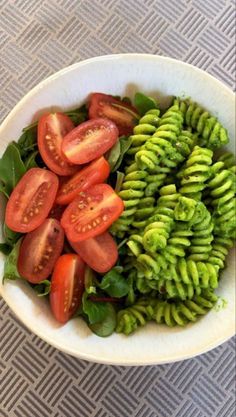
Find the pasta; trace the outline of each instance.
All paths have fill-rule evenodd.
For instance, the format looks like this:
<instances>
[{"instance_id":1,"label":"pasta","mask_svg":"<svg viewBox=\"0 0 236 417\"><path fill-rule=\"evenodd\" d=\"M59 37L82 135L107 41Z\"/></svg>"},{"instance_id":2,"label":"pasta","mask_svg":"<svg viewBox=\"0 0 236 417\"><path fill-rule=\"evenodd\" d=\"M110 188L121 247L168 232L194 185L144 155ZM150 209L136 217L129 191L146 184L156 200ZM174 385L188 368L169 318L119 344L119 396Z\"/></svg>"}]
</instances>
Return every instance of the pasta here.
<instances>
[{"instance_id":1,"label":"pasta","mask_svg":"<svg viewBox=\"0 0 236 417\"><path fill-rule=\"evenodd\" d=\"M146 305L140 300L132 306L125 309L119 311L117 315L117 325L116 330L118 333L121 332L127 335L136 330L138 326L145 326L146 322L151 320L153 316L154 312L152 306L149 304Z\"/></svg>"},{"instance_id":2,"label":"pasta","mask_svg":"<svg viewBox=\"0 0 236 417\"><path fill-rule=\"evenodd\" d=\"M235 156L229 152L224 152L217 158L214 151L228 142L228 133L219 122L199 105L189 100L175 99L173 105L161 116L159 111L154 109L141 118L132 135L132 145L128 153L124 180L120 194L124 201L126 210L117 223L127 239L126 245L127 251L123 258L124 272L128 274L128 279L132 286L132 297L127 297L127 307L120 310L117 316L117 331L128 335L151 320L171 327L176 325L183 326L190 322L194 322L213 308L218 298L214 291L219 285L220 274L225 265L227 254L232 246L236 228L235 211L236 206L235 197L236 175ZM134 157L131 164L129 157Z\"/></svg>"},{"instance_id":3,"label":"pasta","mask_svg":"<svg viewBox=\"0 0 236 417\"><path fill-rule=\"evenodd\" d=\"M199 144L202 146L206 146L210 149L216 149L227 144L229 140L227 132L225 128L218 122L216 118L212 116L206 111L198 104L189 99L185 100L175 99L174 104L178 106L183 115L186 126L190 127L197 131L200 136Z\"/></svg>"},{"instance_id":4,"label":"pasta","mask_svg":"<svg viewBox=\"0 0 236 417\"><path fill-rule=\"evenodd\" d=\"M144 191L147 185L146 181L147 173L138 167L134 160L135 155L155 131L159 121L160 109L154 109L149 111L139 120L139 124L134 127L134 133L131 137L132 141L131 146L127 153L131 158L131 164L129 159L127 162L126 173L119 196L124 200L125 209L121 216L112 226L111 231L116 236L122 237L129 228L130 225L133 221L136 211L140 208L139 204L141 199L144 195Z\"/></svg>"},{"instance_id":5,"label":"pasta","mask_svg":"<svg viewBox=\"0 0 236 417\"><path fill-rule=\"evenodd\" d=\"M235 237L236 220L235 213L236 209L235 186L235 174L229 169L223 169L223 167L219 167L217 170L217 175L213 176L208 183L210 190L211 204L213 208L213 217L215 224L215 234L219 235L223 234L228 237Z\"/></svg>"},{"instance_id":6,"label":"pasta","mask_svg":"<svg viewBox=\"0 0 236 417\"><path fill-rule=\"evenodd\" d=\"M195 295L191 300L181 301L157 301L154 310L153 319L158 323L165 323L167 326L172 327L176 325L183 326L190 322L195 322L199 316L204 315L213 307L217 300L217 296L211 291L207 290L200 295Z\"/></svg>"},{"instance_id":7,"label":"pasta","mask_svg":"<svg viewBox=\"0 0 236 417\"><path fill-rule=\"evenodd\" d=\"M151 138L146 141L146 142L136 154L135 159L139 167L147 170L150 172L158 172L167 173L180 162L184 160L183 156L176 149L177 138L181 131L183 123L183 118L177 106L171 106L160 119L159 126Z\"/></svg>"},{"instance_id":8,"label":"pasta","mask_svg":"<svg viewBox=\"0 0 236 417\"><path fill-rule=\"evenodd\" d=\"M160 109L152 109L154 110L149 110L143 117L139 119L139 123L138 125L134 127L134 131L132 136L131 134L132 143L131 141L131 146L127 153L129 155L130 155L134 156L146 142L150 137L150 136L154 134L158 125L160 119L159 117L160 113Z\"/></svg>"}]
</instances>

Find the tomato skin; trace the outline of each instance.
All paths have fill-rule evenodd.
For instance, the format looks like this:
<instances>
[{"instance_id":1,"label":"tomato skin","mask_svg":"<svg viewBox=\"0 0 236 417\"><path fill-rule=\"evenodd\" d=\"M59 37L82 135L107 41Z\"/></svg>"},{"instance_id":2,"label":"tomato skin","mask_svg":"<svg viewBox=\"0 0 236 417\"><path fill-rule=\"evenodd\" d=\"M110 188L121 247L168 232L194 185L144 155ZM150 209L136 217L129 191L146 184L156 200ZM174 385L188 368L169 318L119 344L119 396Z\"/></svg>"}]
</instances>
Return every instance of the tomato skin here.
<instances>
[{"instance_id":1,"label":"tomato skin","mask_svg":"<svg viewBox=\"0 0 236 417\"><path fill-rule=\"evenodd\" d=\"M70 164L69 164L62 152L61 148L64 136L74 128L74 126L72 122L68 116L62 113L57 112L55 113L47 113L42 116L39 120L38 125L38 146L40 154L43 160L50 170L51 170L57 174L63 176L71 175L75 173L78 168Z\"/></svg>"},{"instance_id":2,"label":"tomato skin","mask_svg":"<svg viewBox=\"0 0 236 417\"><path fill-rule=\"evenodd\" d=\"M6 207L5 221L8 227L14 231L24 233L30 232L38 227L46 218L52 207L58 190L59 182L57 176L50 171L39 168L32 168L27 171L16 186L11 194Z\"/></svg>"},{"instance_id":3,"label":"tomato skin","mask_svg":"<svg viewBox=\"0 0 236 417\"><path fill-rule=\"evenodd\" d=\"M98 184L91 187L87 190L79 193L79 197L71 202L64 212L61 221L62 226L64 229L69 241L74 242L84 241L85 240L96 236L105 232L124 210L124 204L122 200L108 184Z\"/></svg>"},{"instance_id":4,"label":"tomato skin","mask_svg":"<svg viewBox=\"0 0 236 417\"><path fill-rule=\"evenodd\" d=\"M111 120L100 118L87 121L80 124L65 136L62 143L62 151L67 159L69 161L74 164L85 164L100 157L114 145L118 139L118 130L115 124Z\"/></svg>"},{"instance_id":5,"label":"tomato skin","mask_svg":"<svg viewBox=\"0 0 236 417\"><path fill-rule=\"evenodd\" d=\"M87 189L91 186L100 183L104 182L108 177L110 172L110 168L109 164L103 156L98 159L94 161L92 161L89 165L82 169L60 187L58 193L56 200L57 204L62 204L60 205L69 204L76 197L78 196L79 192L83 191Z\"/></svg>"},{"instance_id":6,"label":"tomato skin","mask_svg":"<svg viewBox=\"0 0 236 417\"><path fill-rule=\"evenodd\" d=\"M63 248L64 240L64 232L59 222L55 219L46 219L39 227L25 236L21 244L19 254L17 266L20 275L28 281L32 283L37 283L47 278L51 273L56 261L60 255Z\"/></svg>"},{"instance_id":7,"label":"tomato skin","mask_svg":"<svg viewBox=\"0 0 236 417\"><path fill-rule=\"evenodd\" d=\"M57 261L52 275L50 297L50 304L53 314L57 321L63 324L67 322L73 315L81 304L82 296L84 289L84 277L85 265L81 258L76 254L63 254Z\"/></svg>"},{"instance_id":8,"label":"tomato skin","mask_svg":"<svg viewBox=\"0 0 236 417\"><path fill-rule=\"evenodd\" d=\"M103 117L113 121L117 126L119 131L119 135L132 135L134 126L137 124L137 121L140 117L136 109L132 106L125 103L120 100L116 99L110 95L105 94L101 93L92 93L89 106L89 118L92 119L99 117Z\"/></svg>"},{"instance_id":9,"label":"tomato skin","mask_svg":"<svg viewBox=\"0 0 236 417\"><path fill-rule=\"evenodd\" d=\"M118 251L117 246L115 241L108 231L104 233L93 238L76 243L70 242L70 244L77 254L79 254L88 266L94 270L99 273L103 273L107 272L116 264L118 257Z\"/></svg>"}]
</instances>

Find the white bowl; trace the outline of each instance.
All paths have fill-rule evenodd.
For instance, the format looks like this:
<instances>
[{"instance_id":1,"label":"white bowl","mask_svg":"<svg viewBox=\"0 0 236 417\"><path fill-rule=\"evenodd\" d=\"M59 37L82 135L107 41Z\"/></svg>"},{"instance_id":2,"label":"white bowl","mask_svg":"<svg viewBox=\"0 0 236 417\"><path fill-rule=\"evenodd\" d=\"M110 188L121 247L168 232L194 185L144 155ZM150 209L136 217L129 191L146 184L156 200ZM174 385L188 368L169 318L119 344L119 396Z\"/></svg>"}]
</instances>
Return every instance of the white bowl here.
<instances>
[{"instance_id":1,"label":"white bowl","mask_svg":"<svg viewBox=\"0 0 236 417\"><path fill-rule=\"evenodd\" d=\"M89 93L96 91L114 94L132 96L138 90L157 97L162 104L168 104L171 96L190 96L212 112L228 130L231 141L228 147L233 152L235 143L233 123L235 119L234 94L224 84L201 70L182 62L163 57L138 54L125 54L100 57L80 62L60 71L42 82L31 91L19 102L8 116L0 128L0 155L10 141L19 137L22 129L36 119L46 110L65 109L74 108L85 101ZM213 310L195 324L190 324L185 328L169 328L152 324L140 329L134 334L128 337L118 334L114 334L108 338L100 338L91 333L84 322L76 318L62 327L53 318L46 300L39 299L25 282L6 282L3 286L0 281L0 293L10 307L22 322L34 333L47 342L60 350L80 358L101 363L125 365L145 365L165 363L186 359L207 351L229 339L235 332L235 299L234 258L231 252L227 268L224 272L217 293L228 302L226 307L217 312ZM3 272L4 257L0 254L0 278Z\"/></svg>"}]
</instances>

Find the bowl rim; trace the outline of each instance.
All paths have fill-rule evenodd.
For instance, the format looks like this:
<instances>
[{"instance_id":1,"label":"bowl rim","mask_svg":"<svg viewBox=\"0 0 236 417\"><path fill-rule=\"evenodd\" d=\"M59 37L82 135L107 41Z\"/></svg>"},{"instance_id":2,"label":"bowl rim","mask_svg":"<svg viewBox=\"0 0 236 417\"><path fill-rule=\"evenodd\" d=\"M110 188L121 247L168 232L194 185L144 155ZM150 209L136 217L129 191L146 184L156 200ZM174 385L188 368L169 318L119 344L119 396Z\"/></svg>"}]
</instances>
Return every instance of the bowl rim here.
<instances>
[{"instance_id":1,"label":"bowl rim","mask_svg":"<svg viewBox=\"0 0 236 417\"><path fill-rule=\"evenodd\" d=\"M72 71L76 68L98 61L104 61L116 59L120 59L132 57L133 58L138 58L154 60L156 59L164 62L168 62L173 64L177 63L185 67L187 67L197 72L206 78L210 79L214 82L223 87L228 94L234 96L234 92L225 84L223 82L200 68L188 63L171 57L152 54L142 53L120 53L118 54L111 54L98 56L79 61L63 68L42 80L26 93L16 104L13 108L3 120L0 126L0 132L14 115L18 112L18 110L34 93L42 88L55 79L68 72Z\"/></svg>"},{"instance_id":2,"label":"bowl rim","mask_svg":"<svg viewBox=\"0 0 236 417\"><path fill-rule=\"evenodd\" d=\"M103 62L108 60L133 58L149 60L156 60L164 63L168 62L173 64L178 63L178 65L192 69L196 73L198 73L207 80L211 79L212 82L224 89L225 93L234 98L234 92L225 84L221 81L205 71L193 65L177 59L171 58L167 56L162 56L153 54L141 53L121 53L117 54L113 54L97 56L80 61L63 68L44 79L27 92L13 108L4 119L0 126L0 133L19 110L24 104L28 100L37 92L48 85L52 81L73 70L90 64L96 62ZM23 324L28 329L33 333L52 346L60 351L83 360L109 365L132 366L145 366L177 362L198 356L220 345L234 336L235 333L230 330L223 338L220 334L214 341L207 344L201 349L197 348L196 350L192 349L190 353L182 356L174 354L167 359L149 360L143 360L139 361L135 360L123 360L117 359L110 360L103 356L102 355L98 357L92 354L88 354L84 352L79 352L74 349L61 346L53 337L45 336L38 328L34 329L26 319L22 318L13 302L5 294L3 296L0 285L0 294L10 308Z\"/></svg>"}]
</instances>

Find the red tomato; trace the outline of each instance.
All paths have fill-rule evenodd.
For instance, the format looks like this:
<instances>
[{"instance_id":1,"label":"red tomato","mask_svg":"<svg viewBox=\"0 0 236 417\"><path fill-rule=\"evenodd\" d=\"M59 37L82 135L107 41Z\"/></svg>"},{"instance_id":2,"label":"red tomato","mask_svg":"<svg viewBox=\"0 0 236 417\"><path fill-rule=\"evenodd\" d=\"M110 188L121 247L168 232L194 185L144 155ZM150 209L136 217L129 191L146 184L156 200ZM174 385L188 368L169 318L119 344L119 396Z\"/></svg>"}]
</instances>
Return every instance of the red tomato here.
<instances>
[{"instance_id":1,"label":"red tomato","mask_svg":"<svg viewBox=\"0 0 236 417\"><path fill-rule=\"evenodd\" d=\"M94 270L99 273L104 273L108 271L116 264L118 257L118 251L116 243L108 231L104 233L93 238L80 242L75 243L71 242L70 243L72 247L81 257L85 261L88 266Z\"/></svg>"},{"instance_id":2,"label":"red tomato","mask_svg":"<svg viewBox=\"0 0 236 417\"><path fill-rule=\"evenodd\" d=\"M140 116L139 116L137 111L134 107L114 98L110 95L99 93L92 93L89 108L89 115L90 119L101 117L111 119L117 126L119 131L119 135L130 135L133 133L133 129L136 124Z\"/></svg>"},{"instance_id":3,"label":"red tomato","mask_svg":"<svg viewBox=\"0 0 236 417\"><path fill-rule=\"evenodd\" d=\"M85 240L103 233L120 215L124 209L124 205L122 200L108 184L99 184L91 187L87 190L79 193L79 197L72 201L63 214L61 221L61 223L66 233L68 239L72 242L77 242Z\"/></svg>"},{"instance_id":4,"label":"red tomato","mask_svg":"<svg viewBox=\"0 0 236 417\"><path fill-rule=\"evenodd\" d=\"M80 305L84 288L84 276L85 264L77 254L63 254L57 261L52 275L50 297L50 304L54 317L61 323L66 323L76 311Z\"/></svg>"},{"instance_id":5,"label":"red tomato","mask_svg":"<svg viewBox=\"0 0 236 417\"><path fill-rule=\"evenodd\" d=\"M61 113L46 113L39 119L38 126L38 146L40 154L43 160L48 167L54 172L59 175L65 176L74 174L78 168L68 163L68 162L63 154L61 149L63 137L75 127L72 122L68 116Z\"/></svg>"},{"instance_id":6,"label":"red tomato","mask_svg":"<svg viewBox=\"0 0 236 417\"><path fill-rule=\"evenodd\" d=\"M55 219L46 219L37 229L27 234L22 241L20 248L18 260L18 270L20 275L31 283L37 283L47 278L51 273L56 261L60 255L63 248L64 240L64 232L59 222Z\"/></svg>"},{"instance_id":7,"label":"red tomato","mask_svg":"<svg viewBox=\"0 0 236 417\"><path fill-rule=\"evenodd\" d=\"M115 144L118 138L118 130L116 126L112 121L106 119L98 118L97 119L84 122L79 125L65 136L62 143L62 150L68 161L74 164L85 164L101 156Z\"/></svg>"},{"instance_id":8,"label":"red tomato","mask_svg":"<svg viewBox=\"0 0 236 417\"><path fill-rule=\"evenodd\" d=\"M59 189L56 201L59 204L69 204L74 198L78 196L79 192L87 189L91 186L95 184L101 183L107 179L110 172L110 168L109 164L103 156L98 159L92 162L87 166L74 175L74 176L64 183L62 185Z\"/></svg>"},{"instance_id":9,"label":"red tomato","mask_svg":"<svg viewBox=\"0 0 236 417\"><path fill-rule=\"evenodd\" d=\"M6 208L5 221L8 227L14 231L24 233L30 232L35 229L45 220L53 205L57 192L59 184L57 176L53 173L47 170L39 168L32 168L23 176L11 194L8 202Z\"/></svg>"}]
</instances>

